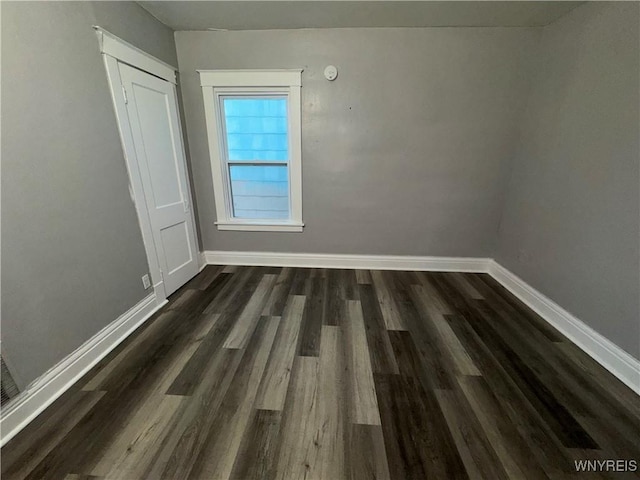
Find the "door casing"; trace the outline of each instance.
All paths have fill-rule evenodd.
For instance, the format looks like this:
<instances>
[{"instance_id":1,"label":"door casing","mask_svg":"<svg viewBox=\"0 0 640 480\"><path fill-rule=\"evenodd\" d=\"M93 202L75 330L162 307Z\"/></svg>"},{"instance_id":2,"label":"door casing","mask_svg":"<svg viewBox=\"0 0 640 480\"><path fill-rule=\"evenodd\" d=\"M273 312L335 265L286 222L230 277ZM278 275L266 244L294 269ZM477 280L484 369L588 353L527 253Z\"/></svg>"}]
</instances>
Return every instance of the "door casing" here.
<instances>
[{"instance_id":1,"label":"door casing","mask_svg":"<svg viewBox=\"0 0 640 480\"><path fill-rule=\"evenodd\" d=\"M140 226L149 268L149 272L157 303L162 304L167 297L152 231L152 225L145 198L145 194L129 120L118 62L123 63L163 79L171 84L177 100L176 83L176 68L161 61L103 29L97 26L94 28L98 36L99 42L115 112L129 179L129 191L135 206ZM187 165L185 164L186 185L189 202L193 206L193 199L191 191ZM182 134L183 130L178 114L178 124L183 158L187 161ZM197 246L197 238L195 227L194 209L190 207L192 234ZM200 269L205 265L198 254Z\"/></svg>"}]
</instances>

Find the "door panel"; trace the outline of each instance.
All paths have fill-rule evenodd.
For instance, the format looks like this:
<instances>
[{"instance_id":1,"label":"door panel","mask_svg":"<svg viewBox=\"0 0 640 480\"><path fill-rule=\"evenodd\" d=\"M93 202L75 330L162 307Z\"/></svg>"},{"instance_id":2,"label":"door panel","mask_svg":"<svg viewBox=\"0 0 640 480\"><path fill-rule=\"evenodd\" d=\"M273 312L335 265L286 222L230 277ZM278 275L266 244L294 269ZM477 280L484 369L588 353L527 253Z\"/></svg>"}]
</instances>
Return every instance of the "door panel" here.
<instances>
[{"instance_id":1,"label":"door panel","mask_svg":"<svg viewBox=\"0 0 640 480\"><path fill-rule=\"evenodd\" d=\"M179 128L175 87L168 82L124 64L119 64L121 80L126 92L128 114L147 206L152 227L152 233L167 296L175 291L198 272L197 249L195 239L195 232L190 206L185 162Z\"/></svg>"},{"instance_id":2,"label":"door panel","mask_svg":"<svg viewBox=\"0 0 640 480\"><path fill-rule=\"evenodd\" d=\"M192 260L194 255L190 248L187 228L185 221L172 226L164 228L160 232L164 249L166 253L166 257L168 273L170 275Z\"/></svg>"},{"instance_id":3,"label":"door panel","mask_svg":"<svg viewBox=\"0 0 640 480\"><path fill-rule=\"evenodd\" d=\"M131 92L130 96L135 103L137 117L144 142L145 156L152 161L153 165L149 170L151 185L156 206L163 206L183 202L179 173L178 160L172 140L172 134L169 121L171 113L166 102L166 93L152 89L145 85L141 85L134 82L131 86Z\"/></svg>"}]
</instances>

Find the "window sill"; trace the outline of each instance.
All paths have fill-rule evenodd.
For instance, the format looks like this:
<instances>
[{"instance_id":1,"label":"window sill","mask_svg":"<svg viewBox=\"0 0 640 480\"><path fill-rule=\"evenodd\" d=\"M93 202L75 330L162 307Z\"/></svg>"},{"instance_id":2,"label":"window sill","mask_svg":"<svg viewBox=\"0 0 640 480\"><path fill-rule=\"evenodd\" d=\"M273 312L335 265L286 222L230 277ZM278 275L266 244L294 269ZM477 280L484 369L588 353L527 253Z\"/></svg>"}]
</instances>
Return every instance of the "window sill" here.
<instances>
[{"instance_id":1,"label":"window sill","mask_svg":"<svg viewBox=\"0 0 640 480\"><path fill-rule=\"evenodd\" d=\"M218 230L225 231L252 231L275 232L302 232L303 230L304 224L300 223L272 223L250 222L215 222Z\"/></svg>"}]
</instances>

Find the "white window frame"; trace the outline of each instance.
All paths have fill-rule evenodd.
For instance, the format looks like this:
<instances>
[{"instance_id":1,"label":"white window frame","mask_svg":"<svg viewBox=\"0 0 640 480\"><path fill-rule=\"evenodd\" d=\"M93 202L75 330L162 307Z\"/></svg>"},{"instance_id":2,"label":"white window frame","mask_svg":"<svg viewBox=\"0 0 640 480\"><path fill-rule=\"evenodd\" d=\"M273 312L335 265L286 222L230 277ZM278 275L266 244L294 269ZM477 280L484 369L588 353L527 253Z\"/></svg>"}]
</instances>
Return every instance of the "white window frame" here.
<instances>
[{"instance_id":1,"label":"white window frame","mask_svg":"<svg viewBox=\"0 0 640 480\"><path fill-rule=\"evenodd\" d=\"M294 70L199 70L201 86L203 91L206 125L212 171L217 220L215 224L219 230L302 232L304 225L302 218L302 173L301 150L301 69ZM275 95L286 96L288 100L288 131L289 153L288 165L289 185L289 206L290 218L285 220L265 219L242 219L233 217L230 185L225 152L224 126L220 110L220 96L243 95Z\"/></svg>"}]
</instances>

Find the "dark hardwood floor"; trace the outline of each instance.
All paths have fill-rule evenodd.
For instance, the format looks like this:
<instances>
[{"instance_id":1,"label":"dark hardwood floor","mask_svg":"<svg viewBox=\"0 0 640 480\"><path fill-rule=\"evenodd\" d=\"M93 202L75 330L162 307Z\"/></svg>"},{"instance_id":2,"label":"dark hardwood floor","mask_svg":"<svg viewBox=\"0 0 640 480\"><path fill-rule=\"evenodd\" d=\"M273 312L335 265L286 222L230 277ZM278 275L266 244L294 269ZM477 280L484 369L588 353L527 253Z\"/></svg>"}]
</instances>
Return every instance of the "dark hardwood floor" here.
<instances>
[{"instance_id":1,"label":"dark hardwood floor","mask_svg":"<svg viewBox=\"0 0 640 480\"><path fill-rule=\"evenodd\" d=\"M153 479L492 479L637 478L637 473L577 473L574 460L600 459L640 460L640 402L637 396L488 276L472 274L210 266L172 297L169 304L92 370L2 449L2 479L148 478Z\"/></svg>"}]
</instances>

